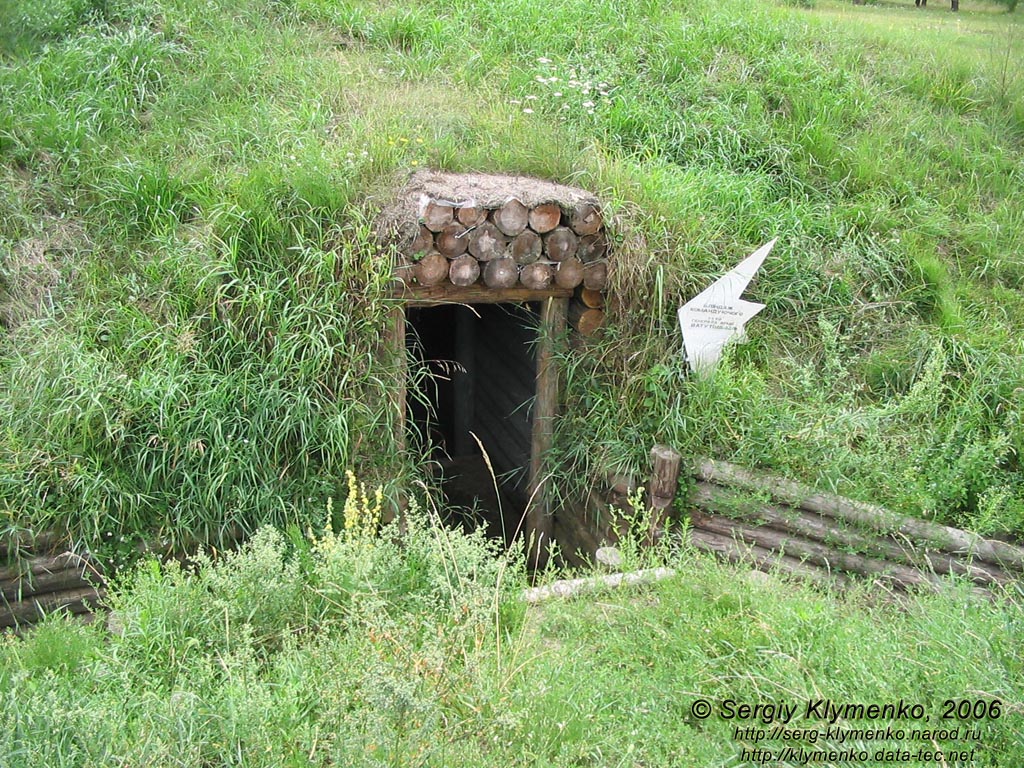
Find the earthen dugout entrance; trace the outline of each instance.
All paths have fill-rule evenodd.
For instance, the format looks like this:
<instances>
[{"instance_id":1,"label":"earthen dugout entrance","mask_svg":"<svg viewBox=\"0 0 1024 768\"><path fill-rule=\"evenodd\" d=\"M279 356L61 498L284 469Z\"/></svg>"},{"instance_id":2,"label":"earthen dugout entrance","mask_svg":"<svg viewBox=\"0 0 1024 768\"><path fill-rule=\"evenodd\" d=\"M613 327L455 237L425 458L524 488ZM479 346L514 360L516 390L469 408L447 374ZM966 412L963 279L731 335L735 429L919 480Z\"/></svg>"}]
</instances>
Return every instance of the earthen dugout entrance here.
<instances>
[{"instance_id":1,"label":"earthen dugout entrance","mask_svg":"<svg viewBox=\"0 0 1024 768\"><path fill-rule=\"evenodd\" d=\"M379 233L395 254L395 296L398 300L391 341L393 350L410 369L397 402L400 415L400 443L411 429L433 443L432 453L449 472L447 485L456 495L474 487L481 491L456 503L489 497L493 507L501 506L501 515L491 515L491 530L508 538L519 529L533 545L533 558L541 562L551 537L550 470L545 467L560 400L554 345L570 324L583 336L597 332L603 321L603 295L608 279L607 239L598 199L582 190L528 178L422 172L414 175L396 203L381 216ZM492 471L502 481L498 499L488 490ZM491 467L480 465L485 452Z\"/></svg>"},{"instance_id":2,"label":"earthen dugout entrance","mask_svg":"<svg viewBox=\"0 0 1024 768\"><path fill-rule=\"evenodd\" d=\"M427 444L421 446L440 470L441 483L450 507L474 512L462 521L469 526L484 523L490 536L502 538L508 544L522 524L522 516L529 503L536 374L536 349L539 326L539 304L516 304L441 305L433 307L410 307L406 313L408 357L421 373L411 381L407 397L407 411L414 435Z\"/></svg>"}]
</instances>

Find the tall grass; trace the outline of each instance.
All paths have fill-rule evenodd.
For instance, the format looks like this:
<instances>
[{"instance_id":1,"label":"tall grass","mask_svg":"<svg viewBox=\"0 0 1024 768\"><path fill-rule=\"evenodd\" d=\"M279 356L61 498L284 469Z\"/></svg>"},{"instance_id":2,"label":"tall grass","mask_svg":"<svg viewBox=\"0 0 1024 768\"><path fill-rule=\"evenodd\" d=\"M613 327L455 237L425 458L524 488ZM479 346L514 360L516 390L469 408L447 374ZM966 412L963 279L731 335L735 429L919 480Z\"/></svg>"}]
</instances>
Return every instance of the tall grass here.
<instances>
[{"instance_id":1,"label":"tall grass","mask_svg":"<svg viewBox=\"0 0 1024 768\"><path fill-rule=\"evenodd\" d=\"M34 0L2 8L5 32L0 73L0 238L7 324L0 364L0 481L5 529L58 525L85 542L109 534L161 534L181 542L303 517L301 503L331 495L350 464L399 483L414 474L419 456L395 456L390 400L400 367L378 354L386 313L387 258L373 243L371 223L405 173L422 167L528 173L586 186L606 199L615 235L615 308L603 340L564 354L566 408L553 458L563 482L589 485L599 469L641 469L653 440L784 471L907 511L993 532L1021 529L1019 338L1024 309L1020 299L1022 83L1007 66L1019 49L1018 21L984 7L958 16L822 3L811 9L737 3L601 2L501 6L467 0L454 4L239 0L217 3ZM674 309L760 243L777 235L780 242L749 294L768 305L713 380L691 380L680 362ZM46 290L29 285L23 253L45 254ZM932 409L906 407L913 397L931 400Z\"/></svg>"},{"instance_id":2,"label":"tall grass","mask_svg":"<svg viewBox=\"0 0 1024 768\"><path fill-rule=\"evenodd\" d=\"M99 623L88 627L55 617L25 637L0 639L0 760L14 768L136 764L518 766L733 764L755 744L725 718L694 719L691 702L794 703L802 712L790 726L822 733L816 745L841 748L818 721L802 717L808 699L920 704L937 717L946 698L1002 701L1002 717L971 722L982 731L980 739L857 743L857 748L973 748L977 764L1009 768L1020 759L1021 631L1019 595L981 602L958 589L889 603L866 591L839 597L769 577L754 580L678 546L663 546L659 562L677 568L677 577L639 590L526 608L518 599L525 575L495 555L492 542L438 526L437 518L413 511L397 547L390 529L375 539L354 528L307 537L262 529L239 552L220 558L200 557L192 567L144 562L116 590L110 633ZM772 741L772 747L809 745L809 738ZM913 723L872 721L872 727L910 727ZM865 727L865 721L840 720L839 728ZM361 498L358 514L373 510Z\"/></svg>"},{"instance_id":3,"label":"tall grass","mask_svg":"<svg viewBox=\"0 0 1024 768\"><path fill-rule=\"evenodd\" d=\"M72 531L90 541L144 531L194 541L218 540L238 529L249 530L259 521L296 522L301 508L336 492L344 469L362 455L386 455L393 432L386 427L396 417L387 392L397 384L373 368L372 341L383 333L387 308L379 299L383 281L364 251L344 239L356 235L337 230L330 252L306 245L280 254L285 261L272 271L266 263L254 274L233 239L218 258L171 243L160 260L134 265L137 271L108 276L110 290L128 300L17 329L7 369L4 417L13 440L5 450L5 496L34 526ZM163 284L159 294L141 287Z\"/></svg>"}]
</instances>

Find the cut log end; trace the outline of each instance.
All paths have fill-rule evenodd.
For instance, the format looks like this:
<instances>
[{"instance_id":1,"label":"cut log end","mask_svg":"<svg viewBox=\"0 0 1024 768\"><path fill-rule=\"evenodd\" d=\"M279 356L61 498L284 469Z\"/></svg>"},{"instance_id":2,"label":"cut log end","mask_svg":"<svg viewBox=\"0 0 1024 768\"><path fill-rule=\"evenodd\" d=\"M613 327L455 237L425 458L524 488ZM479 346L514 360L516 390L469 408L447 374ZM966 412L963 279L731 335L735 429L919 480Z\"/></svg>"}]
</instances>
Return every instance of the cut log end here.
<instances>
[{"instance_id":1,"label":"cut log end","mask_svg":"<svg viewBox=\"0 0 1024 768\"><path fill-rule=\"evenodd\" d=\"M538 262L524 266L520 275L520 282L526 287L535 290L542 290L548 287L552 282L554 271L549 264Z\"/></svg>"},{"instance_id":2,"label":"cut log end","mask_svg":"<svg viewBox=\"0 0 1024 768\"><path fill-rule=\"evenodd\" d=\"M510 240L493 222L485 222L474 229L469 236L468 250L474 256L481 261L485 262L506 256Z\"/></svg>"},{"instance_id":3,"label":"cut log end","mask_svg":"<svg viewBox=\"0 0 1024 768\"><path fill-rule=\"evenodd\" d=\"M518 266L512 258L500 258L487 262L483 270L484 282L489 288L510 288L516 285L519 280Z\"/></svg>"},{"instance_id":4,"label":"cut log end","mask_svg":"<svg viewBox=\"0 0 1024 768\"><path fill-rule=\"evenodd\" d=\"M543 234L549 232L558 227L561 221L562 213L560 206L554 202L548 202L536 206L530 210L528 220L530 229L539 234Z\"/></svg>"},{"instance_id":5,"label":"cut log end","mask_svg":"<svg viewBox=\"0 0 1024 768\"><path fill-rule=\"evenodd\" d=\"M424 286L437 286L448 277L449 267L447 259L438 252L434 251L425 255L414 265L412 272L417 283Z\"/></svg>"},{"instance_id":6,"label":"cut log end","mask_svg":"<svg viewBox=\"0 0 1024 768\"><path fill-rule=\"evenodd\" d=\"M425 206L423 211L421 223L429 230L436 233L441 231L453 221L454 210L450 205L446 205L433 201L429 201Z\"/></svg>"},{"instance_id":7,"label":"cut log end","mask_svg":"<svg viewBox=\"0 0 1024 768\"><path fill-rule=\"evenodd\" d=\"M461 255L451 261L449 272L449 279L452 284L461 287L466 287L474 284L480 276L481 271L480 264L475 258L470 255Z\"/></svg>"},{"instance_id":8,"label":"cut log end","mask_svg":"<svg viewBox=\"0 0 1024 768\"><path fill-rule=\"evenodd\" d=\"M419 225L412 239L401 249L401 253L413 260L416 260L433 249L433 233L423 225Z\"/></svg>"},{"instance_id":9,"label":"cut log end","mask_svg":"<svg viewBox=\"0 0 1024 768\"><path fill-rule=\"evenodd\" d=\"M529 210L519 200L512 198L492 213L493 222L506 236L513 237L519 234L527 227L529 214Z\"/></svg>"},{"instance_id":10,"label":"cut log end","mask_svg":"<svg viewBox=\"0 0 1024 768\"><path fill-rule=\"evenodd\" d=\"M434 238L437 251L448 258L454 258L466 252L468 245L467 229L459 223L453 222L443 228Z\"/></svg>"},{"instance_id":11,"label":"cut log end","mask_svg":"<svg viewBox=\"0 0 1024 768\"><path fill-rule=\"evenodd\" d=\"M603 258L607 254L608 248L606 237L603 232L590 235L585 235L581 237L577 254L583 262L590 262Z\"/></svg>"},{"instance_id":12,"label":"cut log end","mask_svg":"<svg viewBox=\"0 0 1024 768\"><path fill-rule=\"evenodd\" d=\"M596 205L585 203L576 208L570 217L570 225L573 231L578 235L592 235L597 233L603 225L603 217Z\"/></svg>"},{"instance_id":13,"label":"cut log end","mask_svg":"<svg viewBox=\"0 0 1024 768\"><path fill-rule=\"evenodd\" d=\"M602 291L608 286L608 273L607 262L601 261L585 264L583 284L586 289L597 291Z\"/></svg>"},{"instance_id":14,"label":"cut log end","mask_svg":"<svg viewBox=\"0 0 1024 768\"><path fill-rule=\"evenodd\" d=\"M605 295L603 291L590 289L584 287L578 293L579 300L585 305L590 308L599 309L604 307L605 303Z\"/></svg>"},{"instance_id":15,"label":"cut log end","mask_svg":"<svg viewBox=\"0 0 1024 768\"><path fill-rule=\"evenodd\" d=\"M544 249L550 260L559 262L576 255L579 242L577 237L569 227L559 227L544 236Z\"/></svg>"},{"instance_id":16,"label":"cut log end","mask_svg":"<svg viewBox=\"0 0 1024 768\"><path fill-rule=\"evenodd\" d=\"M571 257L559 263L555 275L555 282L559 287L571 289L575 288L582 283L584 267L581 261L575 257Z\"/></svg>"},{"instance_id":17,"label":"cut log end","mask_svg":"<svg viewBox=\"0 0 1024 768\"><path fill-rule=\"evenodd\" d=\"M514 238L511 244L511 253L513 258L518 264L523 265L533 263L539 259L543 250L543 242L540 236L531 230L526 229Z\"/></svg>"},{"instance_id":18,"label":"cut log end","mask_svg":"<svg viewBox=\"0 0 1024 768\"><path fill-rule=\"evenodd\" d=\"M486 221L487 211L485 208L476 206L463 206L457 210L456 215L457 220L464 226L468 228L481 224Z\"/></svg>"},{"instance_id":19,"label":"cut log end","mask_svg":"<svg viewBox=\"0 0 1024 768\"><path fill-rule=\"evenodd\" d=\"M573 302L569 311L569 322L583 337L592 337L603 327L605 318L604 311L597 309L591 309L579 304Z\"/></svg>"}]
</instances>

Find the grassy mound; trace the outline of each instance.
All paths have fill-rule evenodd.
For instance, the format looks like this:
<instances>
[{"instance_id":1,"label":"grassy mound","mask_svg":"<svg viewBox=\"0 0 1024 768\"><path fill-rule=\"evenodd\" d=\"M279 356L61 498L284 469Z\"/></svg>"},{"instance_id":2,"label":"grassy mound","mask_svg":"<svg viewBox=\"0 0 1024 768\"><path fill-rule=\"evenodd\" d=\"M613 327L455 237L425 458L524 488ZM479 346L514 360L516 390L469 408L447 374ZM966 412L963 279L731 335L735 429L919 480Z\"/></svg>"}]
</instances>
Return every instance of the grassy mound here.
<instances>
[{"instance_id":1,"label":"grassy mound","mask_svg":"<svg viewBox=\"0 0 1024 768\"><path fill-rule=\"evenodd\" d=\"M956 18L946 10L822 3L807 9L767 3L567 0L555 4L459 2L375 3L332 0L29 0L0 5L0 266L0 503L3 529L58 528L85 542L141 534L186 543L268 523L305 527L328 498L345 496L343 469L354 466L393 496L413 482L420 456L396 453L389 400L399 370L376 350L390 304L383 296L390 266L372 244L372 221L403 174L420 167L525 173L583 186L600 194L615 215L618 309L603 340L586 356L565 350L567 415L559 425L555 462L569 494L597 468L637 469L653 441L779 471L904 511L993 533L1024 531L1021 410L1024 405L1021 180L1024 98L1016 63L1022 46L1019 22L996 7L970 2ZM769 305L711 380L684 376L673 310L723 270L775 235L780 243L747 295Z\"/></svg>"}]
</instances>

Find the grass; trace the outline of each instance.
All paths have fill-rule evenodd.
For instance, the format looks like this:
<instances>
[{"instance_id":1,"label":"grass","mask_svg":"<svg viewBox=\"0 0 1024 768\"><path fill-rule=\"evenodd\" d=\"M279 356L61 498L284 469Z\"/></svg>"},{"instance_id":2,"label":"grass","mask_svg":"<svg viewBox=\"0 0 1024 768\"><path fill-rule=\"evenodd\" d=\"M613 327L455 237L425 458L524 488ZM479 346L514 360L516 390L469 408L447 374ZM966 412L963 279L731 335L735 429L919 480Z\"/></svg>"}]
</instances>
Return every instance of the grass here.
<instances>
[{"instance_id":1,"label":"grass","mask_svg":"<svg viewBox=\"0 0 1024 768\"><path fill-rule=\"evenodd\" d=\"M353 468L392 501L423 481L422 455L399 448L393 394L403 370L380 350L391 311L389 261L376 244L373 220L406 174L420 167L532 174L592 189L607 202L615 238L614 308L605 335L584 351L562 345L565 404L550 465L566 497L610 470L643 473L652 442L764 468L901 511L1004 536L1024 533L1022 332L1024 100L1020 75L1021 21L1002 6L968 1L960 14L896 4L562 0L558 4L331 0L7 0L0 16L0 533L57 528L73 545L104 553L100 542L159 538L182 550L263 529L321 530L328 500L348 497L344 471ZM262 533L239 559L189 572L151 566L120 592L129 625L118 639L57 624L3 649L3 730L12 762L45 765L128 762L638 764L736 762L736 743L722 722L692 723L684 711L690 695L893 697L999 696L1019 703L1019 595L991 607L935 596L898 611L860 595L833 601L791 586L760 587L702 560L675 561L687 577L641 594L494 618L495 574L486 572L465 620L438 573L456 562L427 526L419 561L394 553L338 566L339 595L325 591L322 556ZM685 374L674 310L762 242L780 240L747 296L768 306L711 378ZM1012 765L1021 732L1010 720L985 725L989 764ZM257 615L256 572L290 598ZM246 571L250 592L227 593L230 569ZM69 638L48 656L45 633Z\"/></svg>"},{"instance_id":2,"label":"grass","mask_svg":"<svg viewBox=\"0 0 1024 768\"><path fill-rule=\"evenodd\" d=\"M1019 202L1022 125L1019 21L996 6L972 3L959 14L900 5L787 5L564 2L548 7L422 2L410 7L356 2L231 0L201 6L170 0L36 0L3 7L0 140L3 337L0 472L6 530L59 527L83 545L113 533L163 536L182 544L304 519L303 505L335 494L346 466L389 481L389 497L418 473L421 456L396 454L388 395L400 370L376 353L387 315L388 259L377 256L371 222L402 174L421 167L535 174L598 191L614 216L619 306L612 328L588 355L565 350L566 406L553 461L567 496L608 468L640 471L651 442L767 467L904 511L995 534L1024 529L1020 411L1021 251L1024 231ZM749 294L768 305L713 381L689 380L681 367L674 309L731 264L774 235L780 242Z\"/></svg>"},{"instance_id":3,"label":"grass","mask_svg":"<svg viewBox=\"0 0 1024 768\"><path fill-rule=\"evenodd\" d=\"M525 577L482 538L440 528L436 517L413 511L400 548L386 535L373 539L359 526L311 538L263 529L238 553L192 565L143 563L116 589L114 633L55 617L23 638L8 637L0 643L0 755L9 766L200 765L551 765L746 765L740 751L756 747L846 749L821 719L806 713L806 701L918 703L937 720L948 698L1002 702L1001 715L969 721L977 737L854 742L856 749L975 749L974 764L1011 767L1019 763L1021 739L1021 595L981 602L959 588L891 603L866 589L840 597L771 577L756 580L675 545L627 565L667 563L679 571L671 580L634 590L526 608L517 598ZM738 726L764 727L763 719L742 723L722 717L728 702L797 705L801 711L789 726L809 730L797 738L759 743L735 731ZM838 728L926 727L922 721L838 719ZM712 702L714 714L707 720L696 719L689 708L697 698ZM355 520L373 508L365 501L356 506Z\"/></svg>"},{"instance_id":4,"label":"grass","mask_svg":"<svg viewBox=\"0 0 1024 768\"><path fill-rule=\"evenodd\" d=\"M653 441L777 472L916 515L1014 537L1024 533L1021 177L1024 137L1020 20L1003 6L967 0L960 14L902 3L562 0L556 4L362 0L0 0L0 533L57 528L73 543L120 565L138 537L188 549L250 535L240 552L181 565L145 562L118 574L115 632L53 618L29 635L0 640L0 763L7 765L738 765L754 743L723 718L693 719L692 702L912 701L937 714L947 698L1004 702L1005 715L978 723L977 765L1018 766L1021 752L1021 594L979 604L962 585L892 604L869 588L837 596L773 578L758 581L701 557L679 542L628 563L673 565L677 578L642 590L526 609L516 598L526 577L482 539L445 531L432 511L413 515L400 544L343 524L373 510L345 481L352 468L390 502L423 484L422 456L398 449L392 398L402 366L380 352L390 313L388 257L377 248L373 220L406 174L420 167L533 174L595 190L613 214L616 306L604 336L583 350L562 345L565 403L550 466L567 497L609 470L642 472ZM747 295L767 305L712 378L684 372L674 310L724 270L774 236L780 241Z\"/></svg>"}]
</instances>

